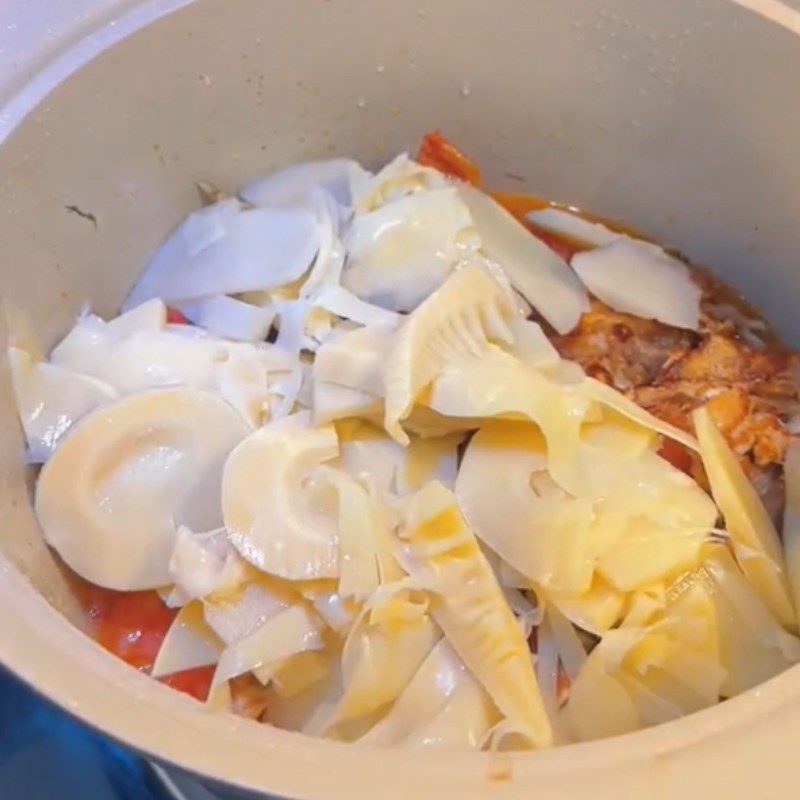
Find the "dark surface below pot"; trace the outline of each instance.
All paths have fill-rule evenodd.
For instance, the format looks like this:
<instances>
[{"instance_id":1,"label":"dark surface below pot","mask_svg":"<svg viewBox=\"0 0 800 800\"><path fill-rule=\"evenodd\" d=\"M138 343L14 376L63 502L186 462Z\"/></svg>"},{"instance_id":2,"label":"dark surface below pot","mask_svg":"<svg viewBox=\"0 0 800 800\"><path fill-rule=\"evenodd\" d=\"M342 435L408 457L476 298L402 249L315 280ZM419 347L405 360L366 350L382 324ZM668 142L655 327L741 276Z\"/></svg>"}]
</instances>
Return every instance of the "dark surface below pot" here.
<instances>
[{"instance_id":1,"label":"dark surface below pot","mask_svg":"<svg viewBox=\"0 0 800 800\"><path fill-rule=\"evenodd\" d=\"M4 671L0 671L0 800L142 800L171 800L176 796L164 789L159 779L146 762L111 743L39 697Z\"/></svg>"}]
</instances>

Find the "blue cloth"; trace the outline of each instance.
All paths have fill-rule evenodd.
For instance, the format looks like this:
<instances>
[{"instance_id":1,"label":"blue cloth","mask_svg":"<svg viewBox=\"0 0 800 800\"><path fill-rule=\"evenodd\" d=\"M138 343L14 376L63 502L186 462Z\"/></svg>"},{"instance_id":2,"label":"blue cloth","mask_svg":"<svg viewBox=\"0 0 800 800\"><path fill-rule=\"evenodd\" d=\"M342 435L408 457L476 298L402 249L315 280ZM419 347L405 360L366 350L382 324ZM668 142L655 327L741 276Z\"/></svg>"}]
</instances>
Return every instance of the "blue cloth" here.
<instances>
[{"instance_id":1,"label":"blue cloth","mask_svg":"<svg viewBox=\"0 0 800 800\"><path fill-rule=\"evenodd\" d=\"M43 700L5 672L0 669L0 800L165 800L146 762L112 743Z\"/></svg>"}]
</instances>

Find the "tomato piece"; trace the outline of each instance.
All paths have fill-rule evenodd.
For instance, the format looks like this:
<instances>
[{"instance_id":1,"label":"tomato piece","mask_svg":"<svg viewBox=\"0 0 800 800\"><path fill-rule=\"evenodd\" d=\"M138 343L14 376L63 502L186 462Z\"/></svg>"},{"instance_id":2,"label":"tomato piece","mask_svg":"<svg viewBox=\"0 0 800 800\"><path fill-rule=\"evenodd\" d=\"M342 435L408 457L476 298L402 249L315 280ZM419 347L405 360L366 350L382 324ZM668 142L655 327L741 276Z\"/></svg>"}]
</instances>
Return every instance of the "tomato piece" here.
<instances>
[{"instance_id":1,"label":"tomato piece","mask_svg":"<svg viewBox=\"0 0 800 800\"><path fill-rule=\"evenodd\" d=\"M528 225L526 215L531 212L541 210L550 207L549 202L531 194L524 194L505 192L490 192L490 196L523 224Z\"/></svg>"},{"instance_id":2,"label":"tomato piece","mask_svg":"<svg viewBox=\"0 0 800 800\"><path fill-rule=\"evenodd\" d=\"M107 616L119 592L96 586L82 578L72 571L61 562L61 569L74 595L91 622L98 620Z\"/></svg>"},{"instance_id":3,"label":"tomato piece","mask_svg":"<svg viewBox=\"0 0 800 800\"><path fill-rule=\"evenodd\" d=\"M168 324L191 324L189 320L180 310L167 306L166 320Z\"/></svg>"},{"instance_id":4,"label":"tomato piece","mask_svg":"<svg viewBox=\"0 0 800 800\"><path fill-rule=\"evenodd\" d=\"M95 639L105 648L138 669L147 670L152 667L162 643L171 624L177 614L177 610L166 607L156 591L143 591L139 592L115 592L113 600L96 619L97 625Z\"/></svg>"},{"instance_id":5,"label":"tomato piece","mask_svg":"<svg viewBox=\"0 0 800 800\"><path fill-rule=\"evenodd\" d=\"M438 131L425 134L415 159L422 165L434 168L445 174L476 186L480 185L482 178L480 170L475 162L467 156Z\"/></svg>"},{"instance_id":6,"label":"tomato piece","mask_svg":"<svg viewBox=\"0 0 800 800\"><path fill-rule=\"evenodd\" d=\"M665 437L658 451L659 455L675 467L685 473L691 475L692 473L693 461L691 453L684 445L674 440Z\"/></svg>"},{"instance_id":7,"label":"tomato piece","mask_svg":"<svg viewBox=\"0 0 800 800\"><path fill-rule=\"evenodd\" d=\"M119 626L131 628L143 625L154 627L159 627L170 624L177 611L166 606L157 592L153 590L125 592L118 592L106 621Z\"/></svg>"},{"instance_id":8,"label":"tomato piece","mask_svg":"<svg viewBox=\"0 0 800 800\"><path fill-rule=\"evenodd\" d=\"M94 637L100 645L133 667L145 671L152 668L167 632L178 613L177 609L169 609L156 591L122 592L95 586L64 566L63 570L73 592L92 623ZM215 667L204 667L179 673L160 679L163 683L203 701L207 698Z\"/></svg>"},{"instance_id":9,"label":"tomato piece","mask_svg":"<svg viewBox=\"0 0 800 800\"><path fill-rule=\"evenodd\" d=\"M215 670L215 666L207 666L188 670L160 678L160 682L176 690L187 694L202 702L207 699Z\"/></svg>"},{"instance_id":10,"label":"tomato piece","mask_svg":"<svg viewBox=\"0 0 800 800\"><path fill-rule=\"evenodd\" d=\"M577 251L578 253L578 248L574 247L569 241L555 234L528 223L527 226L532 233L564 260L569 263Z\"/></svg>"},{"instance_id":11,"label":"tomato piece","mask_svg":"<svg viewBox=\"0 0 800 800\"><path fill-rule=\"evenodd\" d=\"M571 686L571 682L562 663L559 661L557 676L557 684L556 693L559 703L565 702L569 696Z\"/></svg>"},{"instance_id":12,"label":"tomato piece","mask_svg":"<svg viewBox=\"0 0 800 800\"><path fill-rule=\"evenodd\" d=\"M530 222L526 217L528 213L550 207L549 203L535 196L529 195L497 192L492 194L493 199L502 206L537 237L546 244L563 259L568 262L579 249L568 240L556 234L545 230Z\"/></svg>"}]
</instances>

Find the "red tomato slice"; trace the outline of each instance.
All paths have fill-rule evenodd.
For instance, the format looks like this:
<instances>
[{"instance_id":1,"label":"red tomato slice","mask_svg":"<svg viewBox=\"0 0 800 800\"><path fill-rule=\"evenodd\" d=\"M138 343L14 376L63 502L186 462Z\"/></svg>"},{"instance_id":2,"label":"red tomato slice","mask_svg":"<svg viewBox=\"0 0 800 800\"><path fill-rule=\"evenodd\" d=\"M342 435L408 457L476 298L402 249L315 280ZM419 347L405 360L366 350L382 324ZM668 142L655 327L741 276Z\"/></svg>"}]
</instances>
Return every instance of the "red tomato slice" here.
<instances>
[{"instance_id":1,"label":"red tomato slice","mask_svg":"<svg viewBox=\"0 0 800 800\"><path fill-rule=\"evenodd\" d=\"M557 687L556 692L558 700L561 703L565 702L569 695L571 687L571 682L562 663L559 661L557 676Z\"/></svg>"},{"instance_id":2,"label":"red tomato slice","mask_svg":"<svg viewBox=\"0 0 800 800\"><path fill-rule=\"evenodd\" d=\"M95 616L96 624L95 638L105 648L138 669L148 670L152 667L165 636L177 613L176 609L168 609L155 591L137 592L113 592L114 597L107 601Z\"/></svg>"},{"instance_id":3,"label":"red tomato slice","mask_svg":"<svg viewBox=\"0 0 800 800\"><path fill-rule=\"evenodd\" d=\"M480 170L475 162L467 156L448 140L437 130L426 135L423 139L415 159L422 165L434 168L445 174L476 186L480 185L482 178Z\"/></svg>"},{"instance_id":4,"label":"red tomato slice","mask_svg":"<svg viewBox=\"0 0 800 800\"><path fill-rule=\"evenodd\" d=\"M160 682L176 690L187 694L202 702L207 699L215 669L214 665L187 670L160 678Z\"/></svg>"},{"instance_id":5,"label":"red tomato slice","mask_svg":"<svg viewBox=\"0 0 800 800\"><path fill-rule=\"evenodd\" d=\"M548 202L536 196L503 192L492 193L493 198L538 238L546 244L568 263L578 250L570 241L558 235L545 230L531 223L525 216L530 212L550 207Z\"/></svg>"},{"instance_id":6,"label":"red tomato slice","mask_svg":"<svg viewBox=\"0 0 800 800\"><path fill-rule=\"evenodd\" d=\"M179 310L168 306L166 318L168 324L191 324L189 319Z\"/></svg>"},{"instance_id":7,"label":"red tomato slice","mask_svg":"<svg viewBox=\"0 0 800 800\"><path fill-rule=\"evenodd\" d=\"M691 475L693 462L691 453L685 446L669 438L664 439L658 451L659 455L675 467L687 474Z\"/></svg>"},{"instance_id":8,"label":"red tomato slice","mask_svg":"<svg viewBox=\"0 0 800 800\"><path fill-rule=\"evenodd\" d=\"M569 242L556 234L544 230L529 223L526 225L532 233L549 247L568 263L570 262L573 256L579 250Z\"/></svg>"},{"instance_id":9,"label":"red tomato slice","mask_svg":"<svg viewBox=\"0 0 800 800\"><path fill-rule=\"evenodd\" d=\"M167 632L178 610L167 608L156 591L121 592L96 586L83 579L65 567L65 573L75 594L94 626L94 637L99 644L135 668L146 671L152 668ZM214 670L213 666L189 670L158 679L163 683L203 701L207 698Z\"/></svg>"},{"instance_id":10,"label":"red tomato slice","mask_svg":"<svg viewBox=\"0 0 800 800\"><path fill-rule=\"evenodd\" d=\"M63 570L71 588L79 603L93 623L99 619L107 617L118 593L110 590L99 587L83 579L64 566Z\"/></svg>"}]
</instances>

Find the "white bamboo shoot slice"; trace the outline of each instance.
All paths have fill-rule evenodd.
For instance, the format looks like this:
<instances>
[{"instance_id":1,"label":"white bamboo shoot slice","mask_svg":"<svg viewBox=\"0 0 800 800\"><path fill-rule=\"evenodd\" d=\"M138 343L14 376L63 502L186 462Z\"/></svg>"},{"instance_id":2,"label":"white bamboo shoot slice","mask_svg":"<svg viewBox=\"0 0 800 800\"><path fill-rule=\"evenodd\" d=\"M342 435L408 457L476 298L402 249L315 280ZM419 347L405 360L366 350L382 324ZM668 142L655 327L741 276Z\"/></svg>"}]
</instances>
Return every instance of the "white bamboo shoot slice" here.
<instances>
[{"instance_id":1,"label":"white bamboo shoot slice","mask_svg":"<svg viewBox=\"0 0 800 800\"><path fill-rule=\"evenodd\" d=\"M273 288L296 280L309 268L319 247L319 232L313 210L306 208L267 208L245 209L237 199L228 199L194 212L181 223L157 252L142 274L123 305L125 311L156 296L167 302L183 301L223 294L232 294Z\"/></svg>"},{"instance_id":2,"label":"white bamboo shoot slice","mask_svg":"<svg viewBox=\"0 0 800 800\"><path fill-rule=\"evenodd\" d=\"M305 203L315 189L323 189L331 194L336 201L345 207L350 204L349 178L351 170L359 165L351 159L338 158L329 160L305 162L290 165L248 183L240 191L240 196L252 205L283 207Z\"/></svg>"},{"instance_id":3,"label":"white bamboo shoot slice","mask_svg":"<svg viewBox=\"0 0 800 800\"><path fill-rule=\"evenodd\" d=\"M626 237L618 237L609 244L589 251L575 254L570 263L593 295L617 311L660 321L666 324L685 329L699 330L701 288L692 278L689 267L656 245Z\"/></svg>"},{"instance_id":4,"label":"white bamboo shoot slice","mask_svg":"<svg viewBox=\"0 0 800 800\"><path fill-rule=\"evenodd\" d=\"M392 311L411 311L442 284L460 257L458 233L473 224L469 213L455 186L437 190L418 192L402 196L366 214L356 214L344 241L348 254L348 262L344 270L342 282L345 288L364 300Z\"/></svg>"},{"instance_id":5,"label":"white bamboo shoot slice","mask_svg":"<svg viewBox=\"0 0 800 800\"><path fill-rule=\"evenodd\" d=\"M338 443L334 427L312 428L308 412L301 413L270 423L253 433L232 452L225 466L222 481L222 504L225 523L231 542L245 559L261 570L279 577L295 580L338 576L338 535L335 509L325 508L314 502L308 480L315 467L338 456Z\"/></svg>"},{"instance_id":6,"label":"white bamboo shoot slice","mask_svg":"<svg viewBox=\"0 0 800 800\"><path fill-rule=\"evenodd\" d=\"M556 207L549 207L528 213L525 218L539 227L561 236L565 236L591 246L598 247L610 244L621 236L604 225L587 220L576 214Z\"/></svg>"},{"instance_id":7,"label":"white bamboo shoot slice","mask_svg":"<svg viewBox=\"0 0 800 800\"><path fill-rule=\"evenodd\" d=\"M120 590L152 589L170 583L169 560L174 545L176 525L185 524L195 529L208 530L221 526L220 482L224 460L250 430L242 418L231 406L212 394L191 389L164 389L135 395L93 412L71 431L41 472L34 505L46 539L78 574L97 585Z\"/></svg>"},{"instance_id":8,"label":"white bamboo shoot slice","mask_svg":"<svg viewBox=\"0 0 800 800\"><path fill-rule=\"evenodd\" d=\"M27 460L31 463L43 463L50 457L61 440L75 423L91 411L115 401L119 396L112 387L96 378L44 362L35 363L27 352L11 346L8 351L8 358L18 412L28 446Z\"/></svg>"},{"instance_id":9,"label":"white bamboo shoot slice","mask_svg":"<svg viewBox=\"0 0 800 800\"><path fill-rule=\"evenodd\" d=\"M383 378L383 369L394 343L394 328L374 325L349 331L334 331L318 349L313 368L313 381L327 382L377 396L383 396L384 391Z\"/></svg>"},{"instance_id":10,"label":"white bamboo shoot slice","mask_svg":"<svg viewBox=\"0 0 800 800\"><path fill-rule=\"evenodd\" d=\"M512 286L560 333L566 333L576 325L581 315L589 309L588 296L582 283L566 262L521 224L489 196L477 189L464 185L460 190L473 218L475 226L482 240L482 249L486 256L502 268Z\"/></svg>"}]
</instances>

